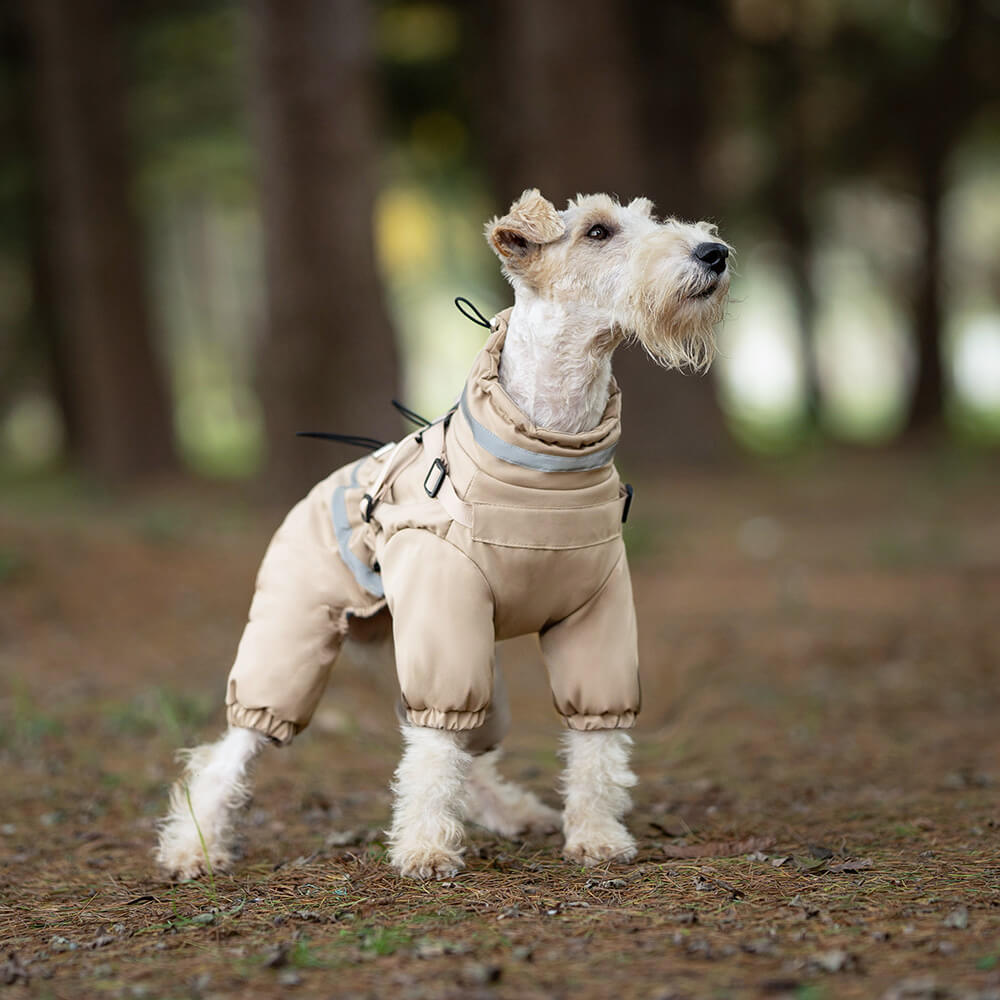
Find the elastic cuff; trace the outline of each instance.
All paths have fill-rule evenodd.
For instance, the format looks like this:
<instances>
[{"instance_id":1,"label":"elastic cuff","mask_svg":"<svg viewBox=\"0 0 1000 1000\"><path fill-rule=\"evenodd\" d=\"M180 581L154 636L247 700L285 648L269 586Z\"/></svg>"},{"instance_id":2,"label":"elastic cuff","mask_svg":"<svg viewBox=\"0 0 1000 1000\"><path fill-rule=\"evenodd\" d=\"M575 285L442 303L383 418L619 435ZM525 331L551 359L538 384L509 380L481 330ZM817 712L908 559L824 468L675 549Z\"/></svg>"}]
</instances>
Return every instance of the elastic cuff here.
<instances>
[{"instance_id":1,"label":"elastic cuff","mask_svg":"<svg viewBox=\"0 0 1000 1000\"><path fill-rule=\"evenodd\" d=\"M628 710L619 714L609 713L592 715L578 714L563 717L568 728L579 731L590 731L612 729L629 729L634 727L637 715L635 711Z\"/></svg>"},{"instance_id":2,"label":"elastic cuff","mask_svg":"<svg viewBox=\"0 0 1000 1000\"><path fill-rule=\"evenodd\" d=\"M268 709L249 709L237 703L232 703L227 706L227 719L231 726L250 729L260 732L282 745L288 744L300 729L293 723L278 719Z\"/></svg>"},{"instance_id":3,"label":"elastic cuff","mask_svg":"<svg viewBox=\"0 0 1000 1000\"><path fill-rule=\"evenodd\" d=\"M406 712L407 719L411 724L424 727L454 731L460 731L478 728L484 724L487 712L486 708L476 711L442 711L430 708L419 710L408 708Z\"/></svg>"}]
</instances>

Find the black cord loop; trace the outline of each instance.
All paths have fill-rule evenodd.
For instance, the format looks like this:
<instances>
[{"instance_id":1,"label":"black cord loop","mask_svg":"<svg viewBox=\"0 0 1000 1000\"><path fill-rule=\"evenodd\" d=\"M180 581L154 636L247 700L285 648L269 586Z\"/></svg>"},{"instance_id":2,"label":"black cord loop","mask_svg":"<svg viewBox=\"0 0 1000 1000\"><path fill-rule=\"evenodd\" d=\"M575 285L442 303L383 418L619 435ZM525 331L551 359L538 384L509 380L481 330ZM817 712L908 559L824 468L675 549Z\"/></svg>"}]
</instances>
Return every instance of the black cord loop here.
<instances>
[{"instance_id":1,"label":"black cord loop","mask_svg":"<svg viewBox=\"0 0 1000 1000\"><path fill-rule=\"evenodd\" d=\"M483 315L469 299L460 296L455 298L454 303L456 307L463 316L473 322L488 329L491 327L490 321L483 316Z\"/></svg>"}]
</instances>

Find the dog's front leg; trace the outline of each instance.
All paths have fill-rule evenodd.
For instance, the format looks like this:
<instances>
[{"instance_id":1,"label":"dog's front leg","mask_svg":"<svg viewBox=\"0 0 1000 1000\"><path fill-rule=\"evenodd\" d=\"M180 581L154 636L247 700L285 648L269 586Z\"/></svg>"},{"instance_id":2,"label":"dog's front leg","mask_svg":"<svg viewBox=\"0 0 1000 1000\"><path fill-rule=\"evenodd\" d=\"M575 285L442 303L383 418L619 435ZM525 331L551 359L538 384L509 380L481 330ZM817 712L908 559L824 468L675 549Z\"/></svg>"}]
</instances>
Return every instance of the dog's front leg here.
<instances>
[{"instance_id":1,"label":"dog's front leg","mask_svg":"<svg viewBox=\"0 0 1000 1000\"><path fill-rule=\"evenodd\" d=\"M453 732L410 725L402 727L404 742L404 753L395 775L393 790L395 797L390 835L390 859L403 876L420 879L449 878L463 867L463 794L472 762L472 756L461 747L459 738Z\"/></svg>"},{"instance_id":2,"label":"dog's front leg","mask_svg":"<svg viewBox=\"0 0 1000 1000\"><path fill-rule=\"evenodd\" d=\"M231 727L218 742L180 752L186 763L186 774L171 789L169 812L160 825L156 859L169 875L181 879L191 879L228 868L233 861L236 819L241 809L250 798L250 771L252 762L268 742L267 736L250 729Z\"/></svg>"},{"instance_id":3,"label":"dog's front leg","mask_svg":"<svg viewBox=\"0 0 1000 1000\"><path fill-rule=\"evenodd\" d=\"M591 866L611 861L631 861L636 855L636 844L621 820L631 805L628 789L638 781L629 766L630 737L620 730L580 731L570 730L565 734L563 750L566 766L563 778L564 809L563 826L565 838L564 857Z\"/></svg>"}]
</instances>

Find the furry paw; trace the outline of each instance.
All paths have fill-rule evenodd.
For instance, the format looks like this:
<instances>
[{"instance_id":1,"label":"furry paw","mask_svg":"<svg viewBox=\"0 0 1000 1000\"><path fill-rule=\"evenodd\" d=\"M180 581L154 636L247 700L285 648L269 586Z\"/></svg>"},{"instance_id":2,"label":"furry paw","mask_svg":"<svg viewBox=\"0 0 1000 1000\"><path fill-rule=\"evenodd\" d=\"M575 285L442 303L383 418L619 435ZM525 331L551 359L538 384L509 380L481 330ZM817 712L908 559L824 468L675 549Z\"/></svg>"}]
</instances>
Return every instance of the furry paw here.
<instances>
[{"instance_id":1,"label":"furry paw","mask_svg":"<svg viewBox=\"0 0 1000 1000\"><path fill-rule=\"evenodd\" d=\"M513 839L526 835L545 835L557 832L562 826L562 817L560 812L546 805L528 793L519 810L506 822L498 821L492 828L494 832Z\"/></svg>"},{"instance_id":2,"label":"furry paw","mask_svg":"<svg viewBox=\"0 0 1000 1000\"><path fill-rule=\"evenodd\" d=\"M636 857L637 851L636 843L623 825L616 823L600 831L591 830L568 836L563 851L563 855L565 859L590 867L610 862L625 863L631 862Z\"/></svg>"},{"instance_id":3,"label":"furry paw","mask_svg":"<svg viewBox=\"0 0 1000 1000\"><path fill-rule=\"evenodd\" d=\"M473 759L465 791L464 811L466 818L492 832L510 839L516 839L526 834L545 834L557 831L562 823L561 814L543 803L535 794L503 779L496 769L500 750L493 750Z\"/></svg>"},{"instance_id":4,"label":"furry paw","mask_svg":"<svg viewBox=\"0 0 1000 1000\"><path fill-rule=\"evenodd\" d=\"M190 881L211 873L215 874L226 870L232 865L233 857L229 852L220 850L210 851L207 858L199 841L195 843L184 843L179 839L162 838L156 854L156 860L164 873L173 881Z\"/></svg>"},{"instance_id":5,"label":"furry paw","mask_svg":"<svg viewBox=\"0 0 1000 1000\"><path fill-rule=\"evenodd\" d=\"M508 793L506 802L497 799L474 788L469 788L466 815L469 820L498 835L510 839L517 839L526 835L544 835L556 832L562 827L562 814L544 804L533 794L509 785L504 788Z\"/></svg>"},{"instance_id":6,"label":"furry paw","mask_svg":"<svg viewBox=\"0 0 1000 1000\"><path fill-rule=\"evenodd\" d=\"M438 880L452 877L465 866L460 853L443 849L428 848L405 850L398 849L391 852L390 859L402 876L419 880Z\"/></svg>"},{"instance_id":7,"label":"furry paw","mask_svg":"<svg viewBox=\"0 0 1000 1000\"><path fill-rule=\"evenodd\" d=\"M556 833L562 826L562 816L560 812L535 799L519 818L522 824L519 833L523 834L527 833L541 835Z\"/></svg>"}]
</instances>

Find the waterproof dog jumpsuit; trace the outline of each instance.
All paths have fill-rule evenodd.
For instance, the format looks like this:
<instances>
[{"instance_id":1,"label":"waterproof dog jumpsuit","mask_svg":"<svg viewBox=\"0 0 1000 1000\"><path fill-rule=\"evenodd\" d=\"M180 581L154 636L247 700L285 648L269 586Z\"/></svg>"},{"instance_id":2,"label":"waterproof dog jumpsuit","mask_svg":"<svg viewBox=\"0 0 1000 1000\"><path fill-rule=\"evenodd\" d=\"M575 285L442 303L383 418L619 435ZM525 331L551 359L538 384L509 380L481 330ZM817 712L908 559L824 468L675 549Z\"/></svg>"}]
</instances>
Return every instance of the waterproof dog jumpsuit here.
<instances>
[{"instance_id":1,"label":"waterproof dog jumpsuit","mask_svg":"<svg viewBox=\"0 0 1000 1000\"><path fill-rule=\"evenodd\" d=\"M475 730L486 722L493 691L494 641L537 632L557 710L571 729L630 728L640 707L636 622L621 525L628 498L612 461L620 430L620 393L614 382L602 421L591 431L573 435L538 428L514 403L497 380L509 310L492 319L490 337L477 358L456 409L428 427L331 474L294 507L273 538L260 568L249 616L227 684L228 719L232 725L255 729L284 744L310 722L353 616L368 617L388 606L391 613L398 676L406 718L415 725L459 731Z\"/></svg>"}]
</instances>

